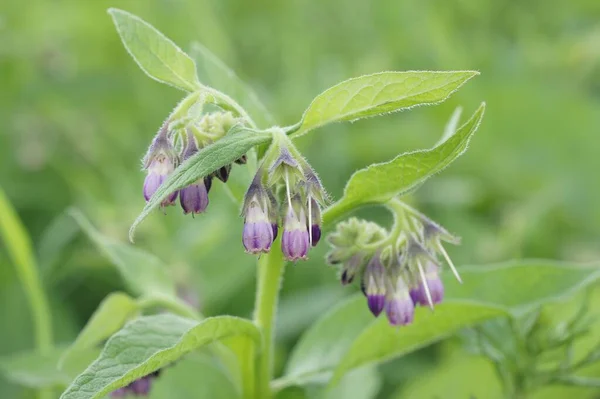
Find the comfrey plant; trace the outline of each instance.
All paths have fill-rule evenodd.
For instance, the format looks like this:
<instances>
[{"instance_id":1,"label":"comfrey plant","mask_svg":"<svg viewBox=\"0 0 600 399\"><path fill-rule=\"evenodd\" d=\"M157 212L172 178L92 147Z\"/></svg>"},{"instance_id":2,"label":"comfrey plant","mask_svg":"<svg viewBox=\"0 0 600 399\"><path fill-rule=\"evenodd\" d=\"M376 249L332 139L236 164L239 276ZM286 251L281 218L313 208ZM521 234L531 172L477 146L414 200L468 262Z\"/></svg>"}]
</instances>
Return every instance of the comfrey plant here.
<instances>
[{"instance_id":1,"label":"comfrey plant","mask_svg":"<svg viewBox=\"0 0 600 399\"><path fill-rule=\"evenodd\" d=\"M309 387L302 398L354 398L352 383L379 384L373 365L405 354L473 325L499 319L517 325L524 315L561 295L571 294L600 278L600 273L591 268L521 262L478 269L461 268L462 281L446 250L447 244L459 244L458 237L400 199L457 159L466 149L484 114L484 103L460 126L460 112L454 112L439 143L430 149L400 154L391 160L364 168L350 176L342 196L333 202L315 171L294 144L294 139L333 122L351 121L444 101L478 72L469 71L435 72L428 71L386 72L351 79L333 86L316 97L293 126L277 127L253 93L209 51L196 43L191 47L196 61L149 24L123 10L109 10L126 48L147 76L187 92L150 141L142 165L146 174L142 190L146 205L129 232L132 242L137 226L156 209L169 214L178 203L184 214L200 215L209 208L211 187L215 184L233 185L229 178L245 167L251 172L240 197L239 248L257 259L257 285L253 320L229 316L206 317L179 296L172 274L161 261L144 251L103 237L77 210L70 213L81 227L115 264L134 295L115 293L106 298L59 362L60 380L91 354L97 359L75 377L62 395L62 399L81 399L148 395L189 359L202 355L203 362L195 364L193 385L202 387L205 397L270 399L276 394L282 399L291 387ZM299 262L313 256L324 234L331 250L321 262L337 266L342 285L356 284L362 292L327 311L302 337L293 350L281 376L274 380L274 323L285 262ZM499 373L505 377L508 397L540 382L594 384L565 374L599 358L597 349L583 361L566 368L555 365L542 371L544 379L539 379L534 366L497 361ZM352 217L354 211L366 205L386 207L392 215L391 227ZM553 346L574 338L581 330L573 328L551 341ZM545 276L535 287L544 287L540 297L525 275ZM188 392L177 396L178 383L169 386L170 397L190 397ZM40 347L47 357L50 338L43 336ZM528 353L541 353L539 341L533 340ZM487 341L480 352L487 356L492 345ZM211 86L223 87L233 98ZM365 390L376 395L378 385Z\"/></svg>"}]
</instances>

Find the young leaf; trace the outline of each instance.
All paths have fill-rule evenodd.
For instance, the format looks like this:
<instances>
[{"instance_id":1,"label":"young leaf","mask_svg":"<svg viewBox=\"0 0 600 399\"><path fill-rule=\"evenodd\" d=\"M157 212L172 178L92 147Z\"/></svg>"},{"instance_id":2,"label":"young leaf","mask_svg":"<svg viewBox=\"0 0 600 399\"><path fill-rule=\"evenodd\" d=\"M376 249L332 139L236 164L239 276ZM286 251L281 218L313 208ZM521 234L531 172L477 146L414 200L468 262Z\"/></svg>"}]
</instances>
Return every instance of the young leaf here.
<instances>
[{"instance_id":1,"label":"young leaf","mask_svg":"<svg viewBox=\"0 0 600 399\"><path fill-rule=\"evenodd\" d=\"M410 71L406 72L385 72L362 76L344 81L328 89L316 97L304 113L298 130L290 135L299 136L328 123L340 121L352 121L366 117L389 113L420 105L429 105L442 102L467 81L480 73L473 71L451 71L443 72L421 71Z\"/></svg>"},{"instance_id":2,"label":"young leaf","mask_svg":"<svg viewBox=\"0 0 600 399\"><path fill-rule=\"evenodd\" d=\"M75 341L69 348L61 359L60 365L69 363L72 358L76 357L79 352L90 348L94 348L122 328L126 321L138 310L138 306L134 299L123 293L117 292L111 294L104 299L80 333Z\"/></svg>"},{"instance_id":3,"label":"young leaf","mask_svg":"<svg viewBox=\"0 0 600 399\"><path fill-rule=\"evenodd\" d=\"M334 386L347 372L357 368L386 361L403 355L442 339L463 328L474 325L489 319L508 315L504 310L491 306L481 305L473 303L464 303L448 301L436 307L434 312L422 307L415 310L415 323L398 329L391 328L385 318L378 319L364 330L353 343L334 371L330 385Z\"/></svg>"},{"instance_id":4,"label":"young leaf","mask_svg":"<svg viewBox=\"0 0 600 399\"><path fill-rule=\"evenodd\" d=\"M129 53L144 72L150 77L160 82L171 85L186 91L196 91L201 86L196 75L196 68L193 60L174 43L155 28L135 15L119 9L112 8L108 10L112 18L123 43Z\"/></svg>"},{"instance_id":5,"label":"young leaf","mask_svg":"<svg viewBox=\"0 0 600 399\"><path fill-rule=\"evenodd\" d=\"M240 105L247 109L254 120L258 122L259 126L271 126L276 124L272 116L260 100L252 88L240 79L228 66L209 50L198 42L193 42L191 46L190 55L195 61L199 78L203 84L213 87L225 93L240 102Z\"/></svg>"},{"instance_id":6,"label":"young leaf","mask_svg":"<svg viewBox=\"0 0 600 399\"><path fill-rule=\"evenodd\" d=\"M159 293L171 297L176 297L175 284L168 272L166 265L159 259L153 255L130 245L110 240L93 227L81 212L72 208L69 212L73 218L77 221L82 229L103 254L114 264L125 281L132 291L136 294L146 294L151 295L155 293Z\"/></svg>"},{"instance_id":7,"label":"young leaf","mask_svg":"<svg viewBox=\"0 0 600 399\"><path fill-rule=\"evenodd\" d=\"M113 391L157 370L168 365L186 354L206 345L232 336L241 335L250 337L256 344L260 344L260 334L256 327L249 321L235 317L225 316L209 318L199 322L169 314L163 314L139 318L128 324L120 331L110 338L98 359L79 375L61 396L61 399L88 399L101 398Z\"/></svg>"},{"instance_id":8,"label":"young leaf","mask_svg":"<svg viewBox=\"0 0 600 399\"><path fill-rule=\"evenodd\" d=\"M455 134L442 143L431 149L412 152L403 154L388 162L372 165L353 174L346 186L342 198L327 209L323 215L324 225L328 225L360 206L371 204L383 203L396 196L405 194L420 185L426 180L446 167L466 151L470 139L477 129L482 119L486 104L482 104L470 119L457 130Z\"/></svg>"},{"instance_id":9,"label":"young leaf","mask_svg":"<svg viewBox=\"0 0 600 399\"><path fill-rule=\"evenodd\" d=\"M221 167L231 163L249 151L252 147L269 142L272 134L249 129L238 125L233 127L227 135L214 143L202 149L177 168L158 189L145 206L141 213L134 222L130 229L129 238L133 242L135 230L140 223L170 194L206 176Z\"/></svg>"},{"instance_id":10,"label":"young leaf","mask_svg":"<svg viewBox=\"0 0 600 399\"><path fill-rule=\"evenodd\" d=\"M551 261L532 260L530 261L515 261L494 265L470 267L462 267L460 271L464 284L460 284L448 272L444 276L444 282L448 298L459 300L475 300L479 303L487 303L507 309L517 315L522 314L542 304L561 301L588 286L600 280L600 263L589 265L576 265Z\"/></svg>"}]
</instances>

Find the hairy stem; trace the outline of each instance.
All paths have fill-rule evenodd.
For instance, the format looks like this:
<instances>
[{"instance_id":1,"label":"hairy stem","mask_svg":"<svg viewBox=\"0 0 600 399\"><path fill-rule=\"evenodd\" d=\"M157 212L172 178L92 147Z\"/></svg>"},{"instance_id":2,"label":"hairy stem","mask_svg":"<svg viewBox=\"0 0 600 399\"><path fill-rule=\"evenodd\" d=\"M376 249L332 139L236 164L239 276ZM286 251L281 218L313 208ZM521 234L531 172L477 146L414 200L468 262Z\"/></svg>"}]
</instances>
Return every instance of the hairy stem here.
<instances>
[{"instance_id":1,"label":"hairy stem","mask_svg":"<svg viewBox=\"0 0 600 399\"><path fill-rule=\"evenodd\" d=\"M258 262L258 272L254 319L255 324L262 330L262 350L259 355L258 360L257 383L257 398L264 399L269 399L271 396L270 386L273 370L273 359L274 337L273 330L275 317L278 301L278 296L285 263L281 252L278 245L277 247L274 242L271 253L262 255Z\"/></svg>"}]
</instances>

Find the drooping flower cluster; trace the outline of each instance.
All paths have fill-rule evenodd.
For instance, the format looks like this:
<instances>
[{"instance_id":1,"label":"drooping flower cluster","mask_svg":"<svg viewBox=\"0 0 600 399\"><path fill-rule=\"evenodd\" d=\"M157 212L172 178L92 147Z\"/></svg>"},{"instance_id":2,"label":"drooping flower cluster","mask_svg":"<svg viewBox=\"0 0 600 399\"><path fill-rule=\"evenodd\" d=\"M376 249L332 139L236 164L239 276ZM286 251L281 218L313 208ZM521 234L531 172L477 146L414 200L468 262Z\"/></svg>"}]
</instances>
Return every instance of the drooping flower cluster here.
<instances>
[{"instance_id":1,"label":"drooping flower cluster","mask_svg":"<svg viewBox=\"0 0 600 399\"><path fill-rule=\"evenodd\" d=\"M441 242L459 243L459 239L422 214L406 206L405 211L410 214L409 218L402 217L405 222L402 229L397 219L394 228L391 233L374 223L354 218L338 224L336 231L327 237L332 248L327 259L329 264L340 266L340 281L345 285L350 283L359 275L361 290L366 297L369 310L377 317L384 311L390 324L396 326L409 324L413 321L415 306L433 306L441 302L444 296L444 287L439 275L441 265L436 255L442 255L456 277L460 282L460 278Z\"/></svg>"},{"instance_id":2,"label":"drooping flower cluster","mask_svg":"<svg viewBox=\"0 0 600 399\"><path fill-rule=\"evenodd\" d=\"M257 172L246 193L242 212L244 223L242 241L247 252L253 254L268 253L278 235L279 227L282 226L281 248L285 258L290 261L306 260L310 248L316 246L321 237L321 208L325 201L325 194L319 179L308 163L298 154L292 154L295 150L290 143L282 144L276 141L265 156L265 160ZM275 158L268 168L263 167L270 159Z\"/></svg>"},{"instance_id":3,"label":"drooping flower cluster","mask_svg":"<svg viewBox=\"0 0 600 399\"><path fill-rule=\"evenodd\" d=\"M179 164L194 156L200 149L223 136L237 121L230 113L216 112L203 116L197 124L190 124L184 129L178 129L170 130L169 121L165 122L153 140L143 161L143 166L147 173L143 188L144 198L148 201ZM163 208L174 205L179 195L179 202L184 214L199 214L204 212L208 206L209 202L208 194L212 184L213 176L226 183L231 169L231 164L222 167L205 177L200 179L184 188L169 195L160 203ZM243 156L235 162L241 164L246 163L246 156Z\"/></svg>"},{"instance_id":4,"label":"drooping flower cluster","mask_svg":"<svg viewBox=\"0 0 600 399\"><path fill-rule=\"evenodd\" d=\"M134 381L125 387L117 389L111 393L111 397L116 398L123 398L129 396L147 396L150 392L151 387L154 379L160 376L160 369L150 374Z\"/></svg>"}]
</instances>

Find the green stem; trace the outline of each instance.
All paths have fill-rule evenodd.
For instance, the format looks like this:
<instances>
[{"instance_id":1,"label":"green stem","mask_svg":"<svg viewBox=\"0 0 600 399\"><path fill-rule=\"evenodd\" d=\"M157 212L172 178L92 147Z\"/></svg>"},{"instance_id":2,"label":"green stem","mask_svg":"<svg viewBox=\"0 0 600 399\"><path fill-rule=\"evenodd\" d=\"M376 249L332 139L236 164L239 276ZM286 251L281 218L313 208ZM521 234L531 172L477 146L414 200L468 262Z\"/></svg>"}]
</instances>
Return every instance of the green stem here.
<instances>
[{"instance_id":1,"label":"green stem","mask_svg":"<svg viewBox=\"0 0 600 399\"><path fill-rule=\"evenodd\" d=\"M36 346L40 353L45 354L51 350L53 345L51 317L49 302L45 294L34 256L30 239L15 210L10 203L3 190L0 187L0 233L5 244L6 249L16 268L17 274L26 294L33 317L35 333ZM40 390L38 396L42 399L52 397L52 392L48 390Z\"/></svg>"},{"instance_id":2,"label":"green stem","mask_svg":"<svg viewBox=\"0 0 600 399\"><path fill-rule=\"evenodd\" d=\"M269 399L272 394L270 387L270 382L273 372L273 360L274 338L273 334L274 320L278 302L278 296L285 263L281 252L275 242L270 253L262 255L258 262L258 268L257 289L255 305L254 322L262 330L262 336L263 346L258 358L257 393L257 397L261 399Z\"/></svg>"}]
</instances>

